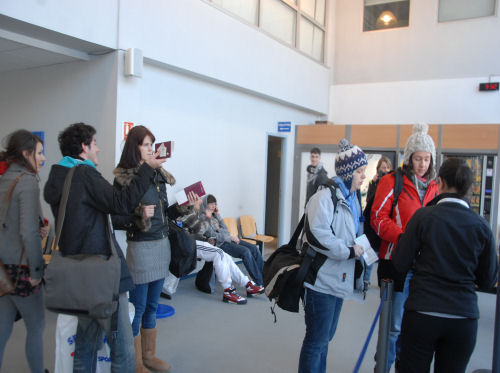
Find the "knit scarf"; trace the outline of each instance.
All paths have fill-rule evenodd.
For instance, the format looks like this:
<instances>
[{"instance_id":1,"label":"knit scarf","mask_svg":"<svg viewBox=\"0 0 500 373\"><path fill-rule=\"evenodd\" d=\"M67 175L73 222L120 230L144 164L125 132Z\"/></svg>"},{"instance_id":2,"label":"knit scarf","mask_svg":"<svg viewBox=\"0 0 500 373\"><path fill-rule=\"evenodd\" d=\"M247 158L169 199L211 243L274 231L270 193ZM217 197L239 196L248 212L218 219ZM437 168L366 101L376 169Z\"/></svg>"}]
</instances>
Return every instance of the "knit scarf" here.
<instances>
[{"instance_id":1,"label":"knit scarf","mask_svg":"<svg viewBox=\"0 0 500 373\"><path fill-rule=\"evenodd\" d=\"M360 227L360 213L357 207L358 206L357 199L356 191L351 192L346 186L343 180L339 177L335 176L333 179L339 187L354 217L355 231L357 235Z\"/></svg>"}]
</instances>

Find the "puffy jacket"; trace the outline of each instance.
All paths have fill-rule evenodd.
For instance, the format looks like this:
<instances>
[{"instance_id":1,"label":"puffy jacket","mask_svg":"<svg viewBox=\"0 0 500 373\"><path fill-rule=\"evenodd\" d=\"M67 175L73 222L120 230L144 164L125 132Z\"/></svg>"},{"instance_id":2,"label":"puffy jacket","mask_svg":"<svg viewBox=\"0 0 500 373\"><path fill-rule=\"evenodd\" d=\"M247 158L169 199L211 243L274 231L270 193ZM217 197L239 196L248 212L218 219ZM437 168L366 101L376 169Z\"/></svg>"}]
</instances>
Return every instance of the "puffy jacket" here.
<instances>
[{"instance_id":1,"label":"puffy jacket","mask_svg":"<svg viewBox=\"0 0 500 373\"><path fill-rule=\"evenodd\" d=\"M405 173L403 176L403 188L393 212L392 219L390 216L394 195L395 178L393 174L389 174L382 177L378 184L371 212L371 226L381 239L379 254L379 259L390 259L393 250L398 241L399 236L403 233L409 220L418 209L425 206L429 202L438 195L438 187L434 180L430 181L422 202L417 189Z\"/></svg>"},{"instance_id":2,"label":"puffy jacket","mask_svg":"<svg viewBox=\"0 0 500 373\"><path fill-rule=\"evenodd\" d=\"M130 187L121 191L114 187L93 167L85 165L78 166L74 173L69 193L65 218L59 244L61 252L68 255L81 254L94 254L109 255L111 251L106 230L107 220L107 214L124 214L131 213L138 204L142 196L150 186L154 171L150 166L144 163L138 171L138 176L131 182ZM44 189L44 198L50 205L57 224L59 206L62 195L63 186L66 176L70 169L60 165L54 165L51 169L48 180ZM133 282L123 257L122 250L118 250L122 265L121 267L120 294L133 288ZM119 248L118 244L115 242L116 247Z\"/></svg>"},{"instance_id":3,"label":"puffy jacket","mask_svg":"<svg viewBox=\"0 0 500 373\"><path fill-rule=\"evenodd\" d=\"M132 241L148 241L161 239L168 236L168 224L167 217L168 201L166 189L166 184L175 185L175 178L164 169L157 169L155 173L154 177L147 191L142 197L133 214L127 215L113 215L112 218L115 229L127 230L127 240ZM126 189L137 174L139 168L131 169L116 168L113 173L115 174L114 186L120 190ZM152 218L144 218L142 212L142 205L156 205Z\"/></svg>"},{"instance_id":4,"label":"puffy jacket","mask_svg":"<svg viewBox=\"0 0 500 373\"><path fill-rule=\"evenodd\" d=\"M354 291L363 291L362 275L355 277L355 262L353 246L355 242L356 233L353 215L339 187L334 189L337 197L337 206L335 211L330 188L320 188L311 198L306 207L307 222L314 237L324 248L317 247L308 242L309 246L321 255L316 255L311 270L306 277L304 286L319 292L333 295L344 299L352 297ZM307 243L307 238L305 234L302 239Z\"/></svg>"}]
</instances>

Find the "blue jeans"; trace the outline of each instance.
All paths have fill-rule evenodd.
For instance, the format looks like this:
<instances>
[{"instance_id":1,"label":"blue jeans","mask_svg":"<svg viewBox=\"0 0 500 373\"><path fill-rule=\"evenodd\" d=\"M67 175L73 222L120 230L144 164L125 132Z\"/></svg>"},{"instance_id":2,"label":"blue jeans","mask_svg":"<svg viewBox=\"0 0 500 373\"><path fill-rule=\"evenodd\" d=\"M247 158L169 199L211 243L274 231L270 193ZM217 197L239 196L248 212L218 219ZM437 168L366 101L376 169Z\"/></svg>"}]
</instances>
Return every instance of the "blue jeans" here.
<instances>
[{"instance_id":1,"label":"blue jeans","mask_svg":"<svg viewBox=\"0 0 500 373\"><path fill-rule=\"evenodd\" d=\"M388 363L387 368L390 369L396 358L399 358L401 349L400 334L402 321L404 310L404 305L409 294L409 285L410 281L413 276L413 272L409 270L404 283L404 287L402 292L393 292L392 314L390 326L389 337Z\"/></svg>"},{"instance_id":2,"label":"blue jeans","mask_svg":"<svg viewBox=\"0 0 500 373\"><path fill-rule=\"evenodd\" d=\"M331 295L318 292L310 289L306 289L305 300L305 314L306 332L300 355L298 373L326 373L326 362L329 342L333 339L336 329L343 303L343 299Z\"/></svg>"},{"instance_id":3,"label":"blue jeans","mask_svg":"<svg viewBox=\"0 0 500 373\"><path fill-rule=\"evenodd\" d=\"M78 317L78 324L75 345L75 350L73 368L73 373L96 373L97 352L102 345L103 337L104 332L110 349L111 367L111 372L116 373L126 372L127 373L135 373L135 352L129 315L128 306L128 302L125 292L119 297L118 328L117 338L113 339L111 335L111 319L102 320L85 317Z\"/></svg>"},{"instance_id":4,"label":"blue jeans","mask_svg":"<svg viewBox=\"0 0 500 373\"><path fill-rule=\"evenodd\" d=\"M135 313L132 325L132 331L134 337L138 335L140 330L141 324L143 329L152 329L156 327L156 315L158 304L164 281L164 279L161 279L148 283L136 285L134 289L129 292L130 300L133 304L135 308Z\"/></svg>"},{"instance_id":5,"label":"blue jeans","mask_svg":"<svg viewBox=\"0 0 500 373\"><path fill-rule=\"evenodd\" d=\"M251 244L242 240L241 240L239 244L232 242L226 242L220 246L221 249L233 257L242 259L244 265L248 272L250 276L255 282L258 285L263 285L262 273L264 262L261 254L257 246Z\"/></svg>"}]
</instances>

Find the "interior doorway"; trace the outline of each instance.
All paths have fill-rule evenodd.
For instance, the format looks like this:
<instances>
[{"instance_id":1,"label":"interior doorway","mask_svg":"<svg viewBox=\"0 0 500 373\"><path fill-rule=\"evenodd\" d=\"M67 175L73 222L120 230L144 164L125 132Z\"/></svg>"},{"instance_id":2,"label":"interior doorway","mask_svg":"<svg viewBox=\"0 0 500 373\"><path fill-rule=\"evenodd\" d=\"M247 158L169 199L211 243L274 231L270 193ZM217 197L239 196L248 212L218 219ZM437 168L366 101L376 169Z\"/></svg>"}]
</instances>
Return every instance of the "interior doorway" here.
<instances>
[{"instance_id":1,"label":"interior doorway","mask_svg":"<svg viewBox=\"0 0 500 373\"><path fill-rule=\"evenodd\" d=\"M280 196L281 182L281 165L283 149L283 138L275 136L268 136L267 172L266 191L265 229L265 234L276 237L278 236L279 222Z\"/></svg>"}]
</instances>

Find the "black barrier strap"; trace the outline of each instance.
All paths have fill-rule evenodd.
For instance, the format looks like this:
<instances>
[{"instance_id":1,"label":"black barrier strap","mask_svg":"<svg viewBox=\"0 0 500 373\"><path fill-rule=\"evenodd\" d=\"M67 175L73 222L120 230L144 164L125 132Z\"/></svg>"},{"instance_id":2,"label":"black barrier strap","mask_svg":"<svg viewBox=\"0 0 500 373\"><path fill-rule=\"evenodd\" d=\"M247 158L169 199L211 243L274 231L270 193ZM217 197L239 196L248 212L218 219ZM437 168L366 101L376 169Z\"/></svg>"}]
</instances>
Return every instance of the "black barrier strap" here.
<instances>
[{"instance_id":1,"label":"black barrier strap","mask_svg":"<svg viewBox=\"0 0 500 373\"><path fill-rule=\"evenodd\" d=\"M374 329L380 315L382 307L387 297L387 288L386 286L384 294L382 298L374 319L371 326L370 330L361 352L359 356L355 367L353 371L353 373L357 373L359 370L362 362L366 353L368 345L372 336Z\"/></svg>"}]
</instances>

